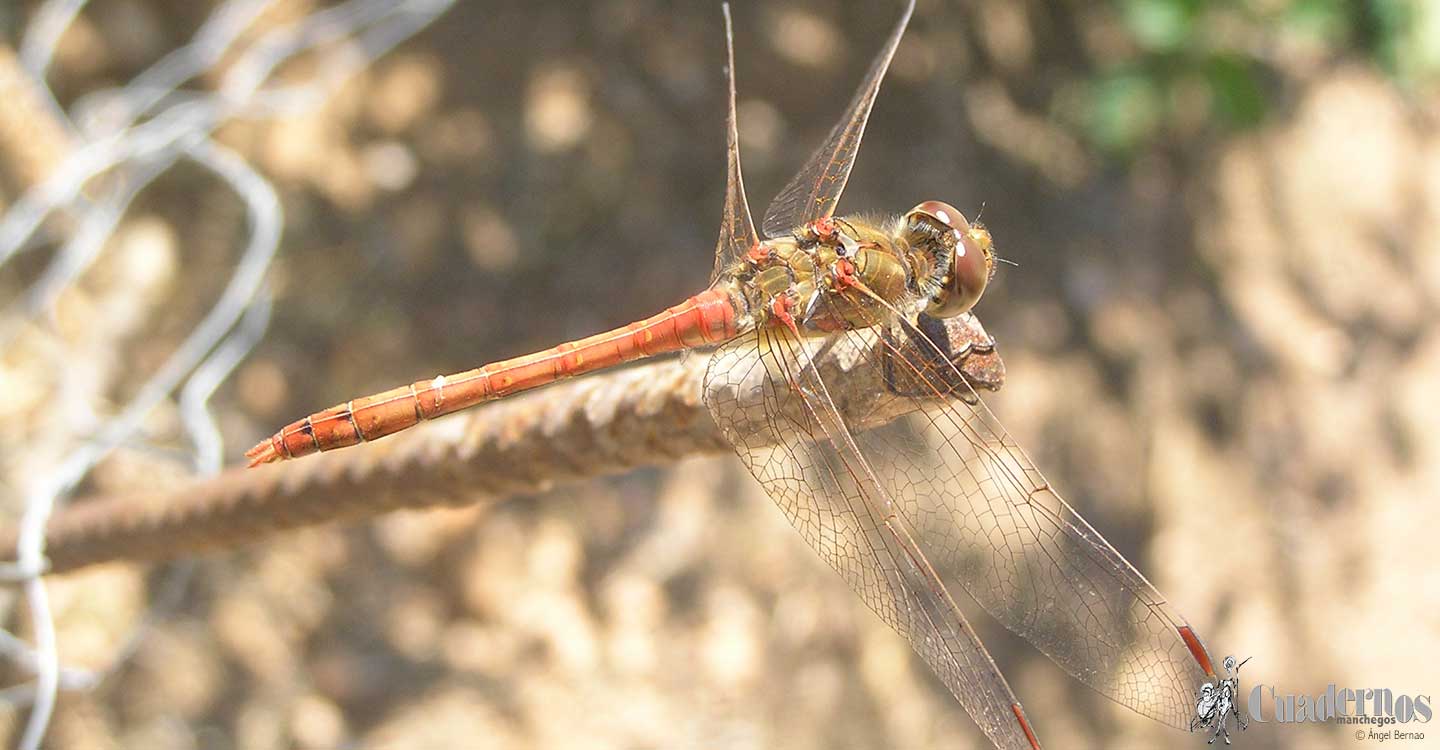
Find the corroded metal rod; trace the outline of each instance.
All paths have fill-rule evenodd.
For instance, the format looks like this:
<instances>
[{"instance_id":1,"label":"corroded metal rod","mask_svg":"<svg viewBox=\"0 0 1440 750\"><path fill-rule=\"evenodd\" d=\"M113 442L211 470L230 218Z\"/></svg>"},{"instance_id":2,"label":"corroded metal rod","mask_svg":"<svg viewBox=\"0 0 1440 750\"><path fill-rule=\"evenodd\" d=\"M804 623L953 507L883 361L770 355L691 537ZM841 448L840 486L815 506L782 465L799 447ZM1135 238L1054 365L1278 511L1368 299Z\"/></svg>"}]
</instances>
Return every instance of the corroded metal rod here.
<instances>
[{"instance_id":1,"label":"corroded metal rod","mask_svg":"<svg viewBox=\"0 0 1440 750\"><path fill-rule=\"evenodd\" d=\"M257 541L278 531L334 521L363 519L396 509L477 502L482 499L542 490L558 482L623 472L639 466L670 463L685 457L731 450L703 404L702 391L707 357L694 355L593 375L490 404L419 427L386 440L254 469L235 468L167 494L94 498L77 501L53 516L46 532L46 553L53 573L113 560L160 560ZM978 319L965 314L930 335L948 343L950 357L973 388L995 390L1003 383L1003 364ZM887 383L876 382L877 368L851 369L859 353L836 349L819 361L821 369L836 368L837 400L843 411L882 412ZM14 529L0 529L0 549L12 548Z\"/></svg>"},{"instance_id":2,"label":"corroded metal rod","mask_svg":"<svg viewBox=\"0 0 1440 750\"><path fill-rule=\"evenodd\" d=\"M278 531L332 521L365 518L400 508L476 502L480 499L541 490L556 482L625 471L641 465L671 462L686 456L729 450L699 399L704 360L695 358L602 374L421 426L407 436L257 469L235 468L172 492L150 497L122 496L78 500L52 518L46 533L46 554L52 571L60 572L110 560L161 560L260 540ZM13 549L13 528L0 530L0 549Z\"/></svg>"}]
</instances>

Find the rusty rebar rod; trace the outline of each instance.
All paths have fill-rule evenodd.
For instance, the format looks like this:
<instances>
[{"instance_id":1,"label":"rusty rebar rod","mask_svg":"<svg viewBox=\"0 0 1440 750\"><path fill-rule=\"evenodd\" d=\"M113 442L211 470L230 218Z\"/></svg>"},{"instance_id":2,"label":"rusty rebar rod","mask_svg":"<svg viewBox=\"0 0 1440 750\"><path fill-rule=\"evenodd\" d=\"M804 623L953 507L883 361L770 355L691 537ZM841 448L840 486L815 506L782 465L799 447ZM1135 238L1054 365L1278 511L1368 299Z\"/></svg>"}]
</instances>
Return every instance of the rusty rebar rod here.
<instances>
[{"instance_id":1,"label":"rusty rebar rod","mask_svg":"<svg viewBox=\"0 0 1440 750\"><path fill-rule=\"evenodd\" d=\"M333 521L363 519L400 508L475 502L483 498L538 491L558 481L579 479L729 449L701 402L702 357L684 361L664 361L566 383L421 426L388 440L257 469L235 468L167 493L79 499L53 516L46 531L46 554L52 573L112 560L161 560L257 541L279 531ZM2 529L0 545L12 545L13 529Z\"/></svg>"},{"instance_id":2,"label":"rusty rebar rod","mask_svg":"<svg viewBox=\"0 0 1440 750\"><path fill-rule=\"evenodd\" d=\"M730 451L702 401L706 356L692 355L584 377L424 424L386 440L254 469L236 468L169 493L81 499L54 515L46 529L46 553L52 573L113 560L162 560L256 541L282 530L335 521L367 518L400 508L473 503L483 499L542 490L556 483L627 471L635 467L671 463L685 457ZM967 315L945 325L953 360L972 388L994 390L1002 384L1005 368L977 318ZM851 368L864 354L835 349L818 363L844 385L833 394L843 412L882 413L885 387L876 368ZM0 529L0 550L12 546L14 529Z\"/></svg>"}]
</instances>

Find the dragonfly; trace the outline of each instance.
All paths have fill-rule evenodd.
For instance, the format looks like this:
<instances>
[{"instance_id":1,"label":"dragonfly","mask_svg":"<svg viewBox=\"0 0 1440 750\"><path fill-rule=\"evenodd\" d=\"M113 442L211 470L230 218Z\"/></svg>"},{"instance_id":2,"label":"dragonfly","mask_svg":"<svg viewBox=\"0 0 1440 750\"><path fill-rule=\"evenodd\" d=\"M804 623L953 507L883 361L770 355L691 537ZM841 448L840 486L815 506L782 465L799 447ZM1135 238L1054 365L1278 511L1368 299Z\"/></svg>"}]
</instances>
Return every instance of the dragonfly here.
<instances>
[{"instance_id":1,"label":"dragonfly","mask_svg":"<svg viewBox=\"0 0 1440 750\"><path fill-rule=\"evenodd\" d=\"M769 205L757 234L743 186L736 112L733 36L728 5L724 7L727 50L727 182L712 282L706 290L650 318L546 350L348 401L290 424L246 453L255 466L373 441L429 419L589 372L660 354L697 350L708 353L703 393L708 410L745 465L806 541L880 618L906 638L996 748L1034 750L1041 744L1026 712L956 601L962 595L1038 648L1070 675L1125 707L1181 730L1189 729L1198 687L1216 676L1209 653L1194 629L1140 572L1059 496L976 393L997 387L1004 372L972 311L995 272L997 260L990 232L947 203L928 199L892 219L834 215L883 79L914 10L911 0L827 140Z\"/></svg>"}]
</instances>

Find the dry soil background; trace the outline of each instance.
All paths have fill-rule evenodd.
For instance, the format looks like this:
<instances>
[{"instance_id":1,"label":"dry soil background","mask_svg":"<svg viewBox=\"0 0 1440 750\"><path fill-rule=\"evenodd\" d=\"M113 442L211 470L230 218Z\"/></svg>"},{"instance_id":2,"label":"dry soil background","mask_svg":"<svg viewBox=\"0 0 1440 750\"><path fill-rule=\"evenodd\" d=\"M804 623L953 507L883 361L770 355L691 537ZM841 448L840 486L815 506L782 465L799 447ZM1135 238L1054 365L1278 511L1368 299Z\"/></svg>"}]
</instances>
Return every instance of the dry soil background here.
<instances>
[{"instance_id":1,"label":"dry soil background","mask_svg":"<svg viewBox=\"0 0 1440 750\"><path fill-rule=\"evenodd\" d=\"M1401 91L1361 62L1299 59L1276 89L1272 120L1251 133L1221 138L1201 123L1124 166L1101 159L1050 119L1044 106L1108 40L1103 13L1067 15L1090 36L1057 40L1052 16L999 3L922 3L879 102L842 210L899 211L932 196L978 211L1010 260L978 309L1008 363L1008 386L988 402L1064 494L1175 602L1217 654L1253 656L1243 679L1313 695L1329 684L1440 694L1440 566L1436 562L1440 440L1433 428L1440 375L1440 147L1435 92ZM159 603L130 659L96 691L63 698L50 748L981 748L983 738L941 685L795 536L737 461L719 457L582 484L486 507L401 513L366 524L304 531L193 562L178 601L164 597L175 569L114 566L54 581L65 660L104 665L150 606ZM231 456L291 418L355 395L527 351L661 310L706 282L723 187L722 30L718 2L467 2L353 82L317 115L276 125L234 125L221 134L281 186L287 217L272 330L219 399ZM737 2L734 10L746 177L757 212L829 128L896 13L895 3ZM977 611L975 621L1050 748L1200 747L1200 743L1101 700ZM127 231L141 258L161 258L158 286L209 289L205 262L240 219L235 205L180 185L152 190ZM178 43L201 15L180 2L119 2L122 24L89 17L68 42L60 78L72 95ZM1354 748L1353 727L1253 725L1236 743L1245 748ZM133 345L141 364L185 329L150 310L156 334ZM115 466L108 486L153 481L156 471ZM115 29L149 28L138 53Z\"/></svg>"}]
</instances>

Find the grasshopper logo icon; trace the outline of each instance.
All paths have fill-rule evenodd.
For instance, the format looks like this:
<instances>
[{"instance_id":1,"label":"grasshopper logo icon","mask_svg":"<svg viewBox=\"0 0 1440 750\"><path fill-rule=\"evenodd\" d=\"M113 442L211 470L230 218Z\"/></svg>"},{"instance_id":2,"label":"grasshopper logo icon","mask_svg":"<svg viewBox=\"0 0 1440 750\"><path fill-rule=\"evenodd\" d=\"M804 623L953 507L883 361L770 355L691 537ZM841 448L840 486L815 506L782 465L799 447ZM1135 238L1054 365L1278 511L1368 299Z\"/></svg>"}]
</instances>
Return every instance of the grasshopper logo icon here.
<instances>
[{"instance_id":1,"label":"grasshopper logo icon","mask_svg":"<svg viewBox=\"0 0 1440 750\"><path fill-rule=\"evenodd\" d=\"M1211 744L1223 736L1226 746L1232 743L1227 721L1232 717L1240 730L1244 731L1248 725L1238 708L1239 680L1239 670L1251 657L1237 664L1235 656L1227 656L1223 663L1228 676L1220 681L1219 685L1207 682L1202 687L1196 703L1196 716L1191 719L1190 730L1213 731L1207 744Z\"/></svg>"}]
</instances>

